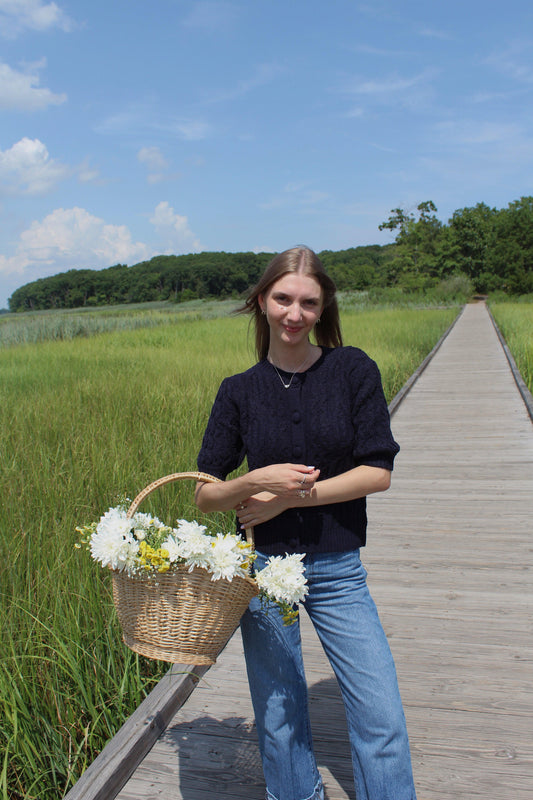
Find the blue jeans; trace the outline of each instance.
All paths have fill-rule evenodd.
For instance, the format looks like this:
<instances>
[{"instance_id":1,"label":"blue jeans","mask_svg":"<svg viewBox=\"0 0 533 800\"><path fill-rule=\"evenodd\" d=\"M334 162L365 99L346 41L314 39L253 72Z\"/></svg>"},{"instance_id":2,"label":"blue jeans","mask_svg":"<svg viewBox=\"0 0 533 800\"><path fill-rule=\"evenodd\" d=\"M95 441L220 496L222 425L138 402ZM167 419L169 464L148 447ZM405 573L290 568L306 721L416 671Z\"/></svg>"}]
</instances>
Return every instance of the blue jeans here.
<instances>
[{"instance_id":1,"label":"blue jeans","mask_svg":"<svg viewBox=\"0 0 533 800\"><path fill-rule=\"evenodd\" d=\"M357 800L416 800L405 720L392 655L375 606L366 584L366 573L357 550L345 553L329 553L306 556L304 560L309 591L304 603L337 678L342 694L348 723ZM241 627L248 675L267 790L266 800L323 800L324 791L314 755L308 710L308 695L302 655L299 623L285 627L275 606L265 609L255 597L241 621ZM259 553L255 568L262 569L267 558Z\"/></svg>"}]
</instances>

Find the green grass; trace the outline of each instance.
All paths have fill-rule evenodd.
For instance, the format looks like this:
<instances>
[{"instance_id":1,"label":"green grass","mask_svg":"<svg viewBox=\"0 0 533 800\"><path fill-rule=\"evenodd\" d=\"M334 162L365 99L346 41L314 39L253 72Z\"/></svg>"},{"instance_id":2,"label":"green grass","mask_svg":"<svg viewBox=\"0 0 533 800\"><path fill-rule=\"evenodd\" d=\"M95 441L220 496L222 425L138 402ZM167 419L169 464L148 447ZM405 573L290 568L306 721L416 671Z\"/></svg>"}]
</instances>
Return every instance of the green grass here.
<instances>
[{"instance_id":1,"label":"green grass","mask_svg":"<svg viewBox=\"0 0 533 800\"><path fill-rule=\"evenodd\" d=\"M491 304L491 311L511 351L522 376L530 391L533 392L533 302L524 303L499 303Z\"/></svg>"},{"instance_id":2,"label":"green grass","mask_svg":"<svg viewBox=\"0 0 533 800\"><path fill-rule=\"evenodd\" d=\"M167 323L223 316L239 305L238 300L194 300L179 304L160 302L103 307L96 309L87 308L29 312L14 314L0 315L0 347L6 347L53 340L65 340L108 332L133 330L142 327L155 327Z\"/></svg>"},{"instance_id":3,"label":"green grass","mask_svg":"<svg viewBox=\"0 0 533 800\"><path fill-rule=\"evenodd\" d=\"M39 311L0 315L0 348L39 342L65 340L108 332L134 330L138 328L159 326L165 324L226 316L242 304L242 299L232 298L223 300L193 300L178 304L163 301L139 304L124 304L116 306ZM445 291L419 292L404 292L398 288L338 292L340 310L347 315L355 312L404 308L409 309L423 309L456 306L466 299L449 288Z\"/></svg>"},{"instance_id":4,"label":"green grass","mask_svg":"<svg viewBox=\"0 0 533 800\"><path fill-rule=\"evenodd\" d=\"M2 443L0 535L0 753L0 799L58 798L64 794L169 667L137 656L123 646L111 602L109 574L97 569L84 551L75 550L75 527L98 518L122 494L133 496L154 479L171 472L194 470L200 442L216 389L224 376L246 368L254 362L247 336L248 320L241 317L197 319L175 313L171 322L96 335L0 349L0 439ZM395 394L453 320L458 309L423 310L401 309L342 313L346 343L362 347L379 363L388 400ZM192 500L192 482L181 482L157 491L142 505L170 522L178 515L200 519ZM222 515L216 518L217 527L228 520Z\"/></svg>"}]
</instances>

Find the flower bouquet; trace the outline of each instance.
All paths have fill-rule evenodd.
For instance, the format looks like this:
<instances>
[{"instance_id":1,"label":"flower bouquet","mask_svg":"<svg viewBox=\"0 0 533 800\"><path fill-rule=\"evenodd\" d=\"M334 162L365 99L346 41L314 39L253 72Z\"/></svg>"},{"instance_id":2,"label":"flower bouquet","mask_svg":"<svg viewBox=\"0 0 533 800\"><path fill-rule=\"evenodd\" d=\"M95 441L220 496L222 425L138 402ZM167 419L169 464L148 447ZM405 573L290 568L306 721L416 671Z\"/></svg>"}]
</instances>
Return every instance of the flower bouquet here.
<instances>
[{"instance_id":1,"label":"flower bouquet","mask_svg":"<svg viewBox=\"0 0 533 800\"><path fill-rule=\"evenodd\" d=\"M142 655L171 662L212 664L235 630L251 599L258 594L264 602L277 603L286 625L293 622L299 612L293 607L305 597L307 590L301 554L270 558L263 570L253 574L254 548L248 531L246 541L237 534L212 533L196 522L179 519L176 527L167 526L154 516L137 511L140 502L156 488L170 482L186 478L214 482L218 480L203 473L177 473L160 479L144 489L130 505L123 504L109 510L96 522L77 528L80 535L78 547L85 546L98 564L113 571L113 597L125 644Z\"/></svg>"}]
</instances>

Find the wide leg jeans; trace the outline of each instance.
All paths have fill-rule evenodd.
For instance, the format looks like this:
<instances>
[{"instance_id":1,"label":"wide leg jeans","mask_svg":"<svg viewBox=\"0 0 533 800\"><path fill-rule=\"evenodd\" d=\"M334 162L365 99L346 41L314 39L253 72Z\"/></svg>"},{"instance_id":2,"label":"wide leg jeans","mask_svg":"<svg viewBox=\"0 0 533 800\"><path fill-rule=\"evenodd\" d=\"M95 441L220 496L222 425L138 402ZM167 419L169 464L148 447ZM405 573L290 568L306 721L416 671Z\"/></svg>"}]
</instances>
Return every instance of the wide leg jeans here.
<instances>
[{"instance_id":1,"label":"wide leg jeans","mask_svg":"<svg viewBox=\"0 0 533 800\"><path fill-rule=\"evenodd\" d=\"M357 800L416 800L406 726L392 654L366 583L366 574L358 550L345 553L329 553L306 556L304 560L309 591L304 603L339 683L347 717ZM285 627L276 606L263 607L256 597L241 620L241 627L248 675L267 790L266 800L322 800L324 792L314 753L309 717L307 688L302 655L299 622ZM255 569L261 569L267 558L259 553Z\"/></svg>"}]
</instances>

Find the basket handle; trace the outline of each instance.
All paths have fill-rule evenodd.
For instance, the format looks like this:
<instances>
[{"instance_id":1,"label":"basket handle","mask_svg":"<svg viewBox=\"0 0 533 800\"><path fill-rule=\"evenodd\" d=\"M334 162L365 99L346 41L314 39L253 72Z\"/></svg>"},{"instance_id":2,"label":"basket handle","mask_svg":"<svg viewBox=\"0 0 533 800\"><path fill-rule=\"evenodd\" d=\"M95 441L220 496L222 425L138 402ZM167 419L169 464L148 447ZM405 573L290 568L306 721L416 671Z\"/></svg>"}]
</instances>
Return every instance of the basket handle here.
<instances>
[{"instance_id":1,"label":"basket handle","mask_svg":"<svg viewBox=\"0 0 533 800\"><path fill-rule=\"evenodd\" d=\"M143 500L158 488L176 481L189 479L209 483L216 483L223 482L219 479L204 472L182 472L166 475L154 481L147 486L135 497L127 511L126 518L131 518L137 510ZM247 542L253 547L254 543L253 528L245 528Z\"/></svg>"}]
</instances>

